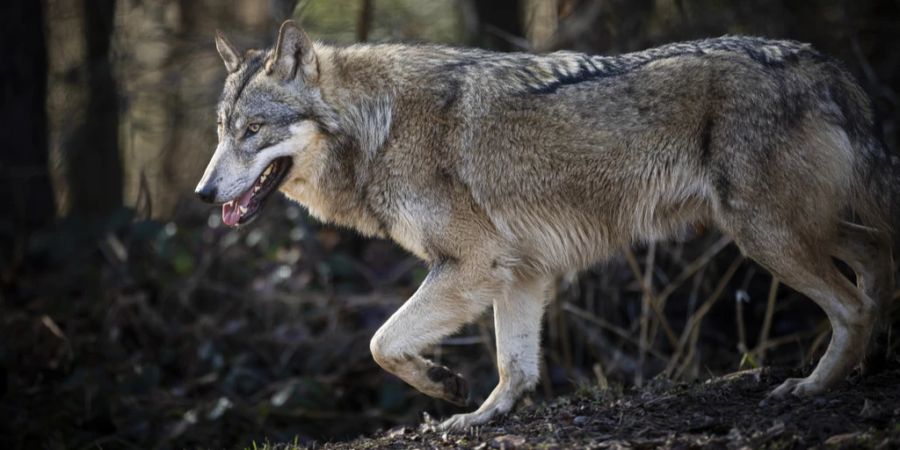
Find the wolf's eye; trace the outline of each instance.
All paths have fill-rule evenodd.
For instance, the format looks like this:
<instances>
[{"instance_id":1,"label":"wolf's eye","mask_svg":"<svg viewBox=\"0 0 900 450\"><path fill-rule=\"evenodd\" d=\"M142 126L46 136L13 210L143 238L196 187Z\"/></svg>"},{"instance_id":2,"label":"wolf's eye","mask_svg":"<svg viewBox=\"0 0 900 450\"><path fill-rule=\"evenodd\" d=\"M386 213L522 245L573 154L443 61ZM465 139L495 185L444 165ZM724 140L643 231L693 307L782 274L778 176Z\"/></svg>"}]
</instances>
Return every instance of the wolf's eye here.
<instances>
[{"instance_id":1,"label":"wolf's eye","mask_svg":"<svg viewBox=\"0 0 900 450\"><path fill-rule=\"evenodd\" d=\"M246 137L249 137L255 134L260 130L261 126L261 124L257 123L252 123L247 126L247 128L245 134Z\"/></svg>"}]
</instances>

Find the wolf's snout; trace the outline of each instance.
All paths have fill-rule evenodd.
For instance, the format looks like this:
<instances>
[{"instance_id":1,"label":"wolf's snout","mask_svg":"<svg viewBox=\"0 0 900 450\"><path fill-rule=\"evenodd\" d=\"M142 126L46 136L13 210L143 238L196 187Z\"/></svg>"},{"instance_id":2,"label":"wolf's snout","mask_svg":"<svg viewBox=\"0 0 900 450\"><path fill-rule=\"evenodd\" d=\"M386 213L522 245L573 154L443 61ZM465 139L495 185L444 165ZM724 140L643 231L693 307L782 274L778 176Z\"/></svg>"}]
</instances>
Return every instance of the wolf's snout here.
<instances>
[{"instance_id":1,"label":"wolf's snout","mask_svg":"<svg viewBox=\"0 0 900 450\"><path fill-rule=\"evenodd\" d=\"M198 186L195 192L198 197L204 202L209 203L213 203L216 196L216 188L209 185L203 186Z\"/></svg>"}]
</instances>

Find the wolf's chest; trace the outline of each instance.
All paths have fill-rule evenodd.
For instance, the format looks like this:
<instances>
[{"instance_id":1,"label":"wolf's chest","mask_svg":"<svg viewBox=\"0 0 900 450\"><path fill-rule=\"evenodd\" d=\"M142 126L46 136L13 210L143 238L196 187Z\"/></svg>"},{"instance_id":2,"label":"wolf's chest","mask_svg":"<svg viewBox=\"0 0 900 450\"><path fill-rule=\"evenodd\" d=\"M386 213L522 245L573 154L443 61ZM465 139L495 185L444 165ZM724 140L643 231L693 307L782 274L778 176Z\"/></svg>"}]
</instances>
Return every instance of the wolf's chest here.
<instances>
[{"instance_id":1,"label":"wolf's chest","mask_svg":"<svg viewBox=\"0 0 900 450\"><path fill-rule=\"evenodd\" d=\"M424 242L426 213L419 207L413 204L401 203L398 207L389 231L391 237L395 242L408 251L423 259L427 259Z\"/></svg>"}]
</instances>

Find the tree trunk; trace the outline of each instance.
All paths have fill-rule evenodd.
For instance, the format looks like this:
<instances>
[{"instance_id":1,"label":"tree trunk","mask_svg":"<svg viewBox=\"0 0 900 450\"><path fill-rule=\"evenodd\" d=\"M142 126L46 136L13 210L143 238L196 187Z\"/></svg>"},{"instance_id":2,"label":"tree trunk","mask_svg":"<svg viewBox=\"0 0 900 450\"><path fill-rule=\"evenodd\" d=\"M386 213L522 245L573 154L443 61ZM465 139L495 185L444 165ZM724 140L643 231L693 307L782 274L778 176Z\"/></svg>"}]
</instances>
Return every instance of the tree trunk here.
<instances>
[{"instance_id":1,"label":"tree trunk","mask_svg":"<svg viewBox=\"0 0 900 450\"><path fill-rule=\"evenodd\" d=\"M118 95L110 63L110 48L115 0L62 0L47 1L48 71L48 97L47 106L50 128L50 156L58 213L62 215L77 214L103 214L122 206L122 171L118 145Z\"/></svg>"},{"instance_id":2,"label":"tree trunk","mask_svg":"<svg viewBox=\"0 0 900 450\"><path fill-rule=\"evenodd\" d=\"M557 28L558 20L558 4L557 0L526 0L525 21L527 36L533 50L538 51L545 51L551 46L553 38Z\"/></svg>"},{"instance_id":3,"label":"tree trunk","mask_svg":"<svg viewBox=\"0 0 900 450\"><path fill-rule=\"evenodd\" d=\"M44 224L53 218L54 210L52 190L48 173L45 102L46 94L46 49L43 28L43 13L41 3L33 0L10 0L2 3L0 7L0 49L5 59L4 67L0 74L0 104L4 105L0 113L0 137L4 149L0 154L0 196L4 210L0 217L0 222L7 223L1 227L6 230L14 229L25 230Z\"/></svg>"},{"instance_id":4,"label":"tree trunk","mask_svg":"<svg viewBox=\"0 0 900 450\"><path fill-rule=\"evenodd\" d=\"M521 21L520 4L518 0L496 0L492 1L472 0L478 21L478 29L475 34L481 41L473 43L481 47L504 51L511 51L522 50L529 47L528 41L523 38L523 29Z\"/></svg>"},{"instance_id":5,"label":"tree trunk","mask_svg":"<svg viewBox=\"0 0 900 450\"><path fill-rule=\"evenodd\" d=\"M215 29L222 29L235 44L243 48L271 45L279 24L293 12L294 0L275 0L264 2L253 0L236 0L229 9L212 0L177 0L155 1L120 0L115 33L117 45L121 52L116 69L121 78L123 96L128 100L122 114L121 132L125 174L125 202L136 209L140 216L167 219L178 213L180 208L199 205L192 193L215 146L216 103L226 71L214 47Z\"/></svg>"}]
</instances>

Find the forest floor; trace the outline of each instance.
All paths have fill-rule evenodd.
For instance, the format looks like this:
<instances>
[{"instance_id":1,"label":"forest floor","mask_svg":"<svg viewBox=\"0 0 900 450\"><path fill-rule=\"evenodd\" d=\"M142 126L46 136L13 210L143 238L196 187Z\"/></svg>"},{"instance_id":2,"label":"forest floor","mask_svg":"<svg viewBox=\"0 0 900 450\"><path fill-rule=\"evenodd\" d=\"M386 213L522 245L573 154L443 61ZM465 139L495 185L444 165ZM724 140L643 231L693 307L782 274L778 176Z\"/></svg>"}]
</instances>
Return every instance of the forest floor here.
<instances>
[{"instance_id":1,"label":"forest floor","mask_svg":"<svg viewBox=\"0 0 900 450\"><path fill-rule=\"evenodd\" d=\"M426 418L426 423L417 427L397 428L347 442L324 444L323 449L425 448L448 449L466 448L485 449L504 448L508 449L601 448L626 449L687 448L900 448L900 363L894 362L881 372L863 377L854 376L826 394L809 398L767 399L766 395L786 377L802 375L798 370L764 368L739 372L700 383L674 383L656 380L639 389L635 388L620 392L588 388L545 404L522 405L507 417L468 432L455 434L432 431L437 422Z\"/></svg>"}]
</instances>

